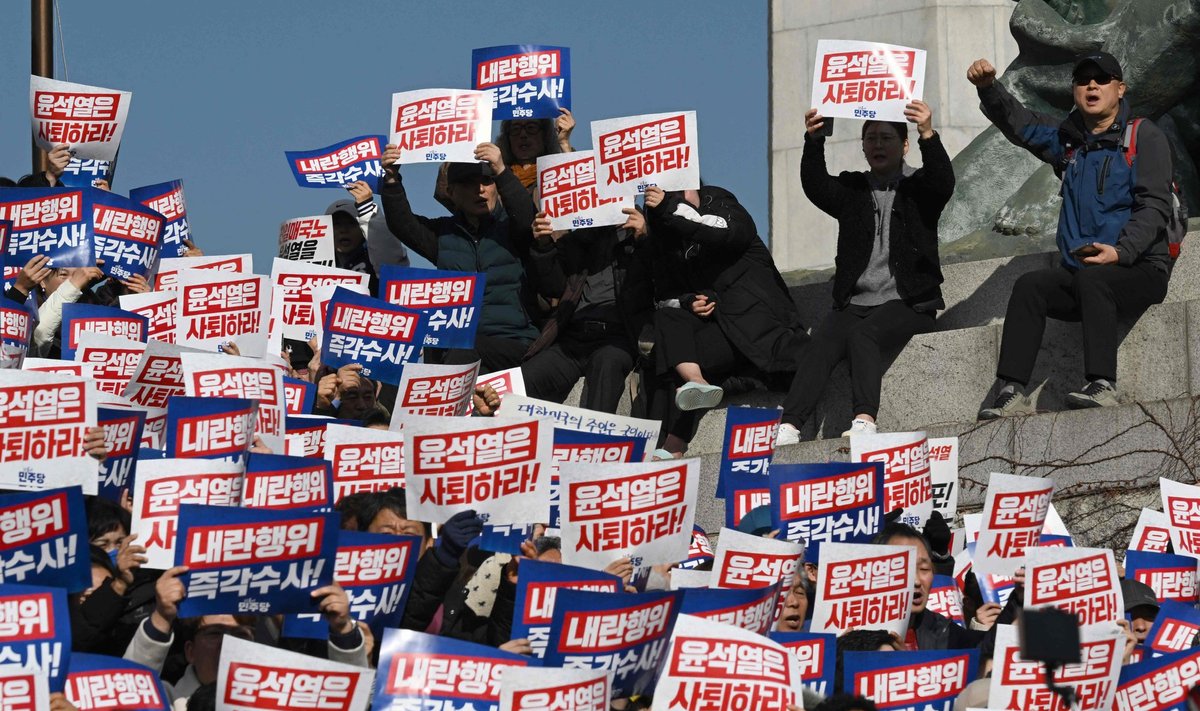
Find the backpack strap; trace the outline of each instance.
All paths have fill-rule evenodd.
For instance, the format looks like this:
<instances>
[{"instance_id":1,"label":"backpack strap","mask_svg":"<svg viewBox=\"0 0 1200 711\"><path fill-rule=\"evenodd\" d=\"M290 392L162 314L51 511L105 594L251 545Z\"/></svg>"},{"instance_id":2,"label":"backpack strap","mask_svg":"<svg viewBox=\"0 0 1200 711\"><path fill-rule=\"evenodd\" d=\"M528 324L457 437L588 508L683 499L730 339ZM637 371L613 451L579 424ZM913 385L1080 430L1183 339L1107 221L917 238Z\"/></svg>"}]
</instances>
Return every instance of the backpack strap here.
<instances>
[{"instance_id":1,"label":"backpack strap","mask_svg":"<svg viewBox=\"0 0 1200 711\"><path fill-rule=\"evenodd\" d=\"M1125 160L1128 166L1132 167L1137 153L1137 130L1143 118L1134 118L1126 125L1121 142L1121 148L1124 154Z\"/></svg>"}]
</instances>

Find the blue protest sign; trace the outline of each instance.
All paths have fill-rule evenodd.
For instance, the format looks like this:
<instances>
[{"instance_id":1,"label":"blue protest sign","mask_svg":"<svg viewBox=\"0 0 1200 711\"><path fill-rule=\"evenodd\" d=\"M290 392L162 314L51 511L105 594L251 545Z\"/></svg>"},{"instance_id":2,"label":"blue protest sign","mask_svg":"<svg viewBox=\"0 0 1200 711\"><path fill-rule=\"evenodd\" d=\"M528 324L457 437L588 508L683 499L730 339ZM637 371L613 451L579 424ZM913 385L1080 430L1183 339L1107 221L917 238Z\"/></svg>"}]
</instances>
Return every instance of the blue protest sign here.
<instances>
[{"instance_id":1,"label":"blue protest sign","mask_svg":"<svg viewBox=\"0 0 1200 711\"><path fill-rule=\"evenodd\" d=\"M0 584L0 616L4 623L0 627L0 657L5 663L35 668L49 677L51 692L61 692L64 686L71 647L71 623L65 591L61 588Z\"/></svg>"},{"instance_id":2,"label":"blue protest sign","mask_svg":"<svg viewBox=\"0 0 1200 711\"><path fill-rule=\"evenodd\" d=\"M338 532L334 579L345 591L349 599L350 613L355 620L368 623L378 639L383 629L399 627L411 588L424 541L420 536L369 533L343 530ZM329 631L328 625L318 612L286 616L283 636L304 638L327 639Z\"/></svg>"},{"instance_id":3,"label":"blue protest sign","mask_svg":"<svg viewBox=\"0 0 1200 711\"><path fill-rule=\"evenodd\" d=\"M315 403L316 387L314 383L296 378L284 376L283 380L285 395L286 415L300 415L311 414Z\"/></svg>"},{"instance_id":4,"label":"blue protest sign","mask_svg":"<svg viewBox=\"0 0 1200 711\"><path fill-rule=\"evenodd\" d=\"M91 586L91 569L88 549L87 522L80 487L0 495L0 583L36 584L63 588L70 592L83 591Z\"/></svg>"},{"instance_id":5,"label":"blue protest sign","mask_svg":"<svg viewBox=\"0 0 1200 711\"><path fill-rule=\"evenodd\" d=\"M168 397L165 451L168 457L183 458L214 458L243 457L251 445L257 414L258 401L236 398L214 398L179 396Z\"/></svg>"},{"instance_id":6,"label":"blue protest sign","mask_svg":"<svg viewBox=\"0 0 1200 711\"><path fill-rule=\"evenodd\" d=\"M962 602L962 594L954 578L950 576L940 575L934 575L926 606L927 608L952 620L961 626L966 627Z\"/></svg>"},{"instance_id":7,"label":"blue protest sign","mask_svg":"<svg viewBox=\"0 0 1200 711\"><path fill-rule=\"evenodd\" d=\"M0 369L21 369L27 354L34 326L34 316L26 307L13 305L0 305Z\"/></svg>"},{"instance_id":8,"label":"blue protest sign","mask_svg":"<svg viewBox=\"0 0 1200 711\"><path fill-rule=\"evenodd\" d=\"M561 528L560 493L558 467L564 463L582 463L605 464L641 462L645 460L646 439L630 434L612 434L584 431L555 426L552 455L555 466L552 472L551 483L550 528Z\"/></svg>"},{"instance_id":9,"label":"blue protest sign","mask_svg":"<svg viewBox=\"0 0 1200 711\"><path fill-rule=\"evenodd\" d=\"M12 221L12 229L6 247L7 263L23 266L32 256L45 255L50 258L49 267L95 267L91 227L93 214L90 195L92 191L78 188L8 188L0 196L0 219Z\"/></svg>"},{"instance_id":10,"label":"blue protest sign","mask_svg":"<svg viewBox=\"0 0 1200 711\"><path fill-rule=\"evenodd\" d=\"M696 569L703 565L714 561L714 554L711 542L706 533L701 527L694 525L692 541L690 545L687 558L676 566L680 569L687 570Z\"/></svg>"},{"instance_id":11,"label":"blue protest sign","mask_svg":"<svg viewBox=\"0 0 1200 711\"><path fill-rule=\"evenodd\" d=\"M505 45L472 50L472 89L489 91L493 101L493 120L555 118L560 115L559 108L571 108L570 69L570 49L565 47L534 45Z\"/></svg>"},{"instance_id":12,"label":"blue protest sign","mask_svg":"<svg viewBox=\"0 0 1200 711\"><path fill-rule=\"evenodd\" d=\"M146 317L114 307L91 304L69 303L62 306L62 360L75 360L75 353L79 345L79 333L91 332L125 338L143 343L147 342L148 322Z\"/></svg>"},{"instance_id":13,"label":"blue protest sign","mask_svg":"<svg viewBox=\"0 0 1200 711\"><path fill-rule=\"evenodd\" d=\"M522 555L521 544L531 539L535 529L535 524L489 524L485 523L482 534L477 545L482 550L513 555Z\"/></svg>"},{"instance_id":14,"label":"blue protest sign","mask_svg":"<svg viewBox=\"0 0 1200 711\"><path fill-rule=\"evenodd\" d=\"M89 196L93 204L93 242L97 261L104 260L101 269L105 274L118 279L128 279L134 275L149 277L157 264L162 246L162 237L167 219L159 213L138 202L115 193L93 189Z\"/></svg>"},{"instance_id":15,"label":"blue protest sign","mask_svg":"<svg viewBox=\"0 0 1200 711\"><path fill-rule=\"evenodd\" d=\"M769 471L774 451L775 438L781 414L779 409L730 407L727 414L723 450L718 476L716 496L726 498L726 527L736 528L741 519L753 509L770 503Z\"/></svg>"},{"instance_id":16,"label":"blue protest sign","mask_svg":"<svg viewBox=\"0 0 1200 711\"><path fill-rule=\"evenodd\" d=\"M324 364L336 369L354 363L362 365L361 375L384 382L399 384L404 364L417 360L427 333L426 318L420 313L338 287L328 304L324 316L324 333L321 352Z\"/></svg>"},{"instance_id":17,"label":"blue protest sign","mask_svg":"<svg viewBox=\"0 0 1200 711\"><path fill-rule=\"evenodd\" d=\"M277 614L309 612L318 609L311 592L332 582L338 530L336 516L309 510L288 509L282 511L188 504L180 504L174 564L190 567L183 580L189 594L179 607L181 616L248 613Z\"/></svg>"},{"instance_id":18,"label":"blue protest sign","mask_svg":"<svg viewBox=\"0 0 1200 711\"><path fill-rule=\"evenodd\" d=\"M779 596L779 582L765 587L735 589L713 588L690 588L682 590L683 596L680 612L713 621L728 624L759 634L766 634L774 622Z\"/></svg>"},{"instance_id":19,"label":"blue protest sign","mask_svg":"<svg viewBox=\"0 0 1200 711\"><path fill-rule=\"evenodd\" d=\"M450 639L409 630L384 629L371 711L406 708L437 709L441 711L473 711L479 709L495 709L499 707L499 684L502 670L512 667L526 667L530 665L529 657L500 651L493 647Z\"/></svg>"},{"instance_id":20,"label":"blue protest sign","mask_svg":"<svg viewBox=\"0 0 1200 711\"><path fill-rule=\"evenodd\" d=\"M161 256L172 258L185 256L188 248L183 241L192 241L187 213L182 180L176 180L133 189L129 193L130 199L147 207L162 215L166 221L163 227L161 242Z\"/></svg>"},{"instance_id":21,"label":"blue protest sign","mask_svg":"<svg viewBox=\"0 0 1200 711\"><path fill-rule=\"evenodd\" d=\"M1182 555L1129 550L1126 554L1125 563L1125 577L1149 585L1155 592L1160 602L1171 600L1194 605L1197 601L1197 559Z\"/></svg>"},{"instance_id":22,"label":"blue protest sign","mask_svg":"<svg viewBox=\"0 0 1200 711\"><path fill-rule=\"evenodd\" d=\"M616 593L622 590L622 580L614 575L594 570L561 564L531 560L522 560L519 565L517 587L511 631L511 639L527 638L533 649L533 656L543 658L548 644L557 593L562 590L579 590L606 593Z\"/></svg>"},{"instance_id":23,"label":"blue protest sign","mask_svg":"<svg viewBox=\"0 0 1200 711\"><path fill-rule=\"evenodd\" d=\"M1145 639L1145 646L1157 656L1192 649L1200 631L1200 610L1189 604L1185 604L1172 600L1162 602L1154 618L1154 622Z\"/></svg>"},{"instance_id":24,"label":"blue protest sign","mask_svg":"<svg viewBox=\"0 0 1200 711\"><path fill-rule=\"evenodd\" d=\"M1191 706L1188 700L1190 690L1200 681L1200 647L1140 661L1121 667L1112 709L1136 709L1140 711L1187 711Z\"/></svg>"},{"instance_id":25,"label":"blue protest sign","mask_svg":"<svg viewBox=\"0 0 1200 711\"><path fill-rule=\"evenodd\" d=\"M101 463L98 495L109 500L119 502L123 491L127 489L131 490L135 475L142 435L147 415L145 410L133 408L112 408L100 406L97 410L97 424L104 428L106 445L108 452L106 459Z\"/></svg>"},{"instance_id":26,"label":"blue protest sign","mask_svg":"<svg viewBox=\"0 0 1200 711\"><path fill-rule=\"evenodd\" d=\"M557 591L545 660L547 666L614 670L613 697L618 698L641 695L650 691L656 674L667 653L669 640L681 603L682 593L661 591L618 595L567 589Z\"/></svg>"},{"instance_id":27,"label":"blue protest sign","mask_svg":"<svg viewBox=\"0 0 1200 711\"><path fill-rule=\"evenodd\" d=\"M243 507L266 509L315 508L331 510L334 503L332 470L329 462L313 458L261 453L251 453L248 458L243 487Z\"/></svg>"},{"instance_id":28,"label":"blue protest sign","mask_svg":"<svg viewBox=\"0 0 1200 711\"><path fill-rule=\"evenodd\" d=\"M388 137L380 135L366 135L345 140L327 147L308 151L285 151L286 159L298 185L307 188L338 188L357 181L366 181L373 192L378 192L378 180L382 173L380 161Z\"/></svg>"},{"instance_id":29,"label":"blue protest sign","mask_svg":"<svg viewBox=\"0 0 1200 711\"><path fill-rule=\"evenodd\" d=\"M105 180L112 186L115 165L113 161L94 159L84 159L72 157L62 174L57 179L65 187L94 187L97 180Z\"/></svg>"},{"instance_id":30,"label":"blue protest sign","mask_svg":"<svg viewBox=\"0 0 1200 711\"><path fill-rule=\"evenodd\" d=\"M787 649L798 662L803 685L823 696L832 696L836 671L836 635L824 633L796 632L770 632L769 637Z\"/></svg>"},{"instance_id":31,"label":"blue protest sign","mask_svg":"<svg viewBox=\"0 0 1200 711\"><path fill-rule=\"evenodd\" d=\"M769 473L772 528L781 530L783 538L793 542L806 543L805 560L810 563L819 560L820 543L831 542L846 543L867 542L881 529L883 521L883 464L879 462L857 463L788 464L772 466Z\"/></svg>"},{"instance_id":32,"label":"blue protest sign","mask_svg":"<svg viewBox=\"0 0 1200 711\"><path fill-rule=\"evenodd\" d=\"M285 418L285 450L289 455L305 457L324 457L324 441L327 425L336 424L348 426L361 426L361 422L357 420L341 419L309 415L293 415L289 413Z\"/></svg>"},{"instance_id":33,"label":"blue protest sign","mask_svg":"<svg viewBox=\"0 0 1200 711\"><path fill-rule=\"evenodd\" d=\"M75 708L97 711L169 711L170 703L156 672L140 664L113 657L75 652L70 655L70 672L67 678L65 692L67 698Z\"/></svg>"},{"instance_id":34,"label":"blue protest sign","mask_svg":"<svg viewBox=\"0 0 1200 711\"><path fill-rule=\"evenodd\" d=\"M427 347L473 349L477 327L482 313L486 275L481 273L446 271L384 265L379 270L379 294L383 301L424 314L428 331L423 342Z\"/></svg>"},{"instance_id":35,"label":"blue protest sign","mask_svg":"<svg viewBox=\"0 0 1200 711\"><path fill-rule=\"evenodd\" d=\"M910 651L881 654L874 652L845 652L844 657L843 688L849 693L864 696L873 700L879 711L952 711L955 699L975 677L978 660L978 649L963 650Z\"/></svg>"}]
</instances>

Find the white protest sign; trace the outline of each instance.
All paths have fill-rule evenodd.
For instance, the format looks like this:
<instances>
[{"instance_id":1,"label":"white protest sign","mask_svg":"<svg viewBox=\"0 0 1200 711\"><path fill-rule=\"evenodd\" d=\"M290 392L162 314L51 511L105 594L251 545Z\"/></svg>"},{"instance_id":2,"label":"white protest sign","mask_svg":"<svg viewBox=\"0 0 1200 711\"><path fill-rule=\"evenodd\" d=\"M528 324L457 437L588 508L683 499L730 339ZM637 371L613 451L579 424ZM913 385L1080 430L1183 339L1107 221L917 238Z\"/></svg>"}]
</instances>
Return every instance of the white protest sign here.
<instances>
[{"instance_id":1,"label":"white protest sign","mask_svg":"<svg viewBox=\"0 0 1200 711\"><path fill-rule=\"evenodd\" d=\"M74 158L113 161L118 152L132 96L131 92L78 84L32 75L30 79L30 105L33 135L38 146L48 151L62 143L71 147Z\"/></svg>"},{"instance_id":2,"label":"white protest sign","mask_svg":"<svg viewBox=\"0 0 1200 711\"><path fill-rule=\"evenodd\" d=\"M1200 486L1182 483L1160 477L1160 492L1163 512L1167 519L1175 553L1200 558Z\"/></svg>"},{"instance_id":3,"label":"white protest sign","mask_svg":"<svg viewBox=\"0 0 1200 711\"><path fill-rule=\"evenodd\" d=\"M1055 675L1055 683L1075 688L1077 705L1072 707L1081 711L1110 711L1116 690L1124 651L1124 633L1115 623L1101 623L1080 628L1080 663L1064 665ZM1002 624L997 627L988 705L988 709L1009 709L1015 711L1062 709L1060 698L1046 686L1045 666L1040 662L1026 661L1021 658L1018 634L1015 626Z\"/></svg>"},{"instance_id":4,"label":"white protest sign","mask_svg":"<svg viewBox=\"0 0 1200 711\"><path fill-rule=\"evenodd\" d=\"M146 548L147 568L165 570L173 567L179 505L184 503L231 506L240 506L243 483L243 470L240 464L221 460L205 459L148 459L139 461L132 494L134 505L130 533L138 535L138 543Z\"/></svg>"},{"instance_id":5,"label":"white protest sign","mask_svg":"<svg viewBox=\"0 0 1200 711\"><path fill-rule=\"evenodd\" d=\"M88 429L97 425L97 391L94 383L75 376L0 369L0 488L37 490L81 485L85 494L96 494L98 487L99 462L85 453L84 442Z\"/></svg>"},{"instance_id":6,"label":"white protest sign","mask_svg":"<svg viewBox=\"0 0 1200 711\"><path fill-rule=\"evenodd\" d=\"M499 711L548 711L555 708L571 709L581 711L608 711L611 688L611 672L600 669L549 668L531 667L524 668L504 667L500 673L499 691Z\"/></svg>"},{"instance_id":7,"label":"white protest sign","mask_svg":"<svg viewBox=\"0 0 1200 711\"><path fill-rule=\"evenodd\" d=\"M910 546L834 543L823 543L821 547L821 562L817 572L816 595L810 631L840 634L851 629L880 629L895 633L903 640L909 625L916 568L916 549Z\"/></svg>"},{"instance_id":8,"label":"white protest sign","mask_svg":"<svg viewBox=\"0 0 1200 711\"><path fill-rule=\"evenodd\" d=\"M176 292L169 290L141 293L123 294L118 297L121 309L146 317L148 322L147 335L148 340L156 340L167 343L174 343L177 307L177 297Z\"/></svg>"},{"instance_id":9,"label":"white protest sign","mask_svg":"<svg viewBox=\"0 0 1200 711\"><path fill-rule=\"evenodd\" d=\"M331 215L318 215L290 219L281 223L278 238L278 258L333 268L335 263L334 251L334 234L333 219Z\"/></svg>"},{"instance_id":10,"label":"white protest sign","mask_svg":"<svg viewBox=\"0 0 1200 711\"><path fill-rule=\"evenodd\" d=\"M330 424L325 427L323 451L323 457L332 463L335 502L350 494L364 492L385 491L391 488L405 486L403 462L404 438L401 433L340 424Z\"/></svg>"},{"instance_id":11,"label":"white protest sign","mask_svg":"<svg viewBox=\"0 0 1200 711\"><path fill-rule=\"evenodd\" d=\"M1146 508L1142 508L1130 542L1128 549L1149 552L1167 553L1171 544L1171 536L1169 519L1163 512Z\"/></svg>"},{"instance_id":12,"label":"white protest sign","mask_svg":"<svg viewBox=\"0 0 1200 711\"><path fill-rule=\"evenodd\" d=\"M1061 547L1036 547L1027 550L1026 557L1025 610L1053 606L1078 616L1081 626L1124 619L1124 604L1112 549Z\"/></svg>"},{"instance_id":13,"label":"white protest sign","mask_svg":"<svg viewBox=\"0 0 1200 711\"><path fill-rule=\"evenodd\" d=\"M375 675L374 669L331 661L245 640L228 634L221 646L217 679L216 711L278 711L284 708L290 709L309 708L324 711L364 711L368 708Z\"/></svg>"},{"instance_id":14,"label":"white protest sign","mask_svg":"<svg viewBox=\"0 0 1200 711\"><path fill-rule=\"evenodd\" d=\"M234 342L242 356L261 357L267 352L268 320L272 298L272 288L267 277L250 274L228 273L206 270L185 270L180 273L177 306L176 342L181 345L192 347L211 352L219 350L225 343Z\"/></svg>"},{"instance_id":15,"label":"white protest sign","mask_svg":"<svg viewBox=\"0 0 1200 711\"><path fill-rule=\"evenodd\" d=\"M553 430L546 422L531 417L500 417L471 419L427 417L408 415L399 420L406 444L405 469L406 491L409 519L441 523L460 511L474 510L488 523L498 525L548 521L550 501L550 470Z\"/></svg>"},{"instance_id":16,"label":"white protest sign","mask_svg":"<svg viewBox=\"0 0 1200 711\"><path fill-rule=\"evenodd\" d=\"M322 313L315 308L312 297L314 289L321 287L330 287L330 296L334 287L341 286L364 295L369 295L369 275L345 269L308 263L304 261L292 261L275 257L272 264L271 281L274 286L274 297L276 302L282 302L281 329L283 338L305 341L318 335L321 330Z\"/></svg>"},{"instance_id":17,"label":"white protest sign","mask_svg":"<svg viewBox=\"0 0 1200 711\"><path fill-rule=\"evenodd\" d=\"M670 589L673 590L699 588L706 588L710 586L712 575L712 571L708 570L702 570L675 568L670 571Z\"/></svg>"},{"instance_id":18,"label":"white protest sign","mask_svg":"<svg viewBox=\"0 0 1200 711\"><path fill-rule=\"evenodd\" d=\"M507 395L511 394L525 396L526 392L522 371L520 367L516 367L477 376L476 387L490 386L502 399Z\"/></svg>"},{"instance_id":19,"label":"white protest sign","mask_svg":"<svg viewBox=\"0 0 1200 711\"><path fill-rule=\"evenodd\" d=\"M135 405L146 407L165 408L169 397L185 394L181 356L183 352L198 353L202 351L152 340L147 342L145 351L123 394Z\"/></svg>"},{"instance_id":20,"label":"white protest sign","mask_svg":"<svg viewBox=\"0 0 1200 711\"><path fill-rule=\"evenodd\" d=\"M953 522L956 516L959 493L959 477L958 466L959 444L958 437L928 438L930 478L932 486L933 508L940 513L947 522Z\"/></svg>"},{"instance_id":21,"label":"white protest sign","mask_svg":"<svg viewBox=\"0 0 1200 711\"><path fill-rule=\"evenodd\" d=\"M75 360L81 363L90 364L93 368L93 378L99 391L116 395L124 393L147 348L147 343L122 337L87 331L78 333Z\"/></svg>"},{"instance_id":22,"label":"white protest sign","mask_svg":"<svg viewBox=\"0 0 1200 711\"><path fill-rule=\"evenodd\" d=\"M884 513L900 509L904 510L899 520L921 531L933 510L933 492L928 453L928 442L925 432L902 432L868 435L854 435L850 437L851 462L882 462L884 466Z\"/></svg>"},{"instance_id":23,"label":"white protest sign","mask_svg":"<svg viewBox=\"0 0 1200 711\"><path fill-rule=\"evenodd\" d=\"M821 116L830 117L905 122L904 106L914 99L921 99L924 94L926 54L924 50L873 42L837 40L818 40L810 106L816 108Z\"/></svg>"},{"instance_id":24,"label":"white protest sign","mask_svg":"<svg viewBox=\"0 0 1200 711\"><path fill-rule=\"evenodd\" d=\"M93 376L94 368L93 364L72 362L48 358L26 358L23 363L21 369L28 372L39 372L73 376L91 380Z\"/></svg>"},{"instance_id":25,"label":"white protest sign","mask_svg":"<svg viewBox=\"0 0 1200 711\"><path fill-rule=\"evenodd\" d=\"M1038 546L1050 504L1055 482L1048 479L998 473L991 473L985 499L984 508L973 560L976 575L986 574L1012 576L1024 563L1026 549Z\"/></svg>"},{"instance_id":26,"label":"white protest sign","mask_svg":"<svg viewBox=\"0 0 1200 711\"><path fill-rule=\"evenodd\" d=\"M142 434L141 447L155 449L162 449L164 445L167 412L165 407L155 407L139 405L127 397L101 393L98 402L98 406L110 408L137 409L146 413L146 419Z\"/></svg>"},{"instance_id":27,"label":"white protest sign","mask_svg":"<svg viewBox=\"0 0 1200 711\"><path fill-rule=\"evenodd\" d=\"M616 415L530 398L515 392L503 397L499 414L507 416L531 416L550 421L553 426L583 432L642 438L645 442L644 452L647 459L651 455L662 424L660 420L649 420Z\"/></svg>"},{"instance_id":28,"label":"white protest sign","mask_svg":"<svg viewBox=\"0 0 1200 711\"><path fill-rule=\"evenodd\" d=\"M592 143L595 157L596 191L603 198L628 196L644 193L646 187L656 186L665 191L700 189L697 123L695 110L624 117L591 122Z\"/></svg>"},{"instance_id":29,"label":"white protest sign","mask_svg":"<svg viewBox=\"0 0 1200 711\"><path fill-rule=\"evenodd\" d=\"M603 198L599 196L596 186L595 160L593 151L578 151L569 153L545 155L537 158L539 210L546 213L554 230L565 230L623 224L628 218L621 210L636 206L632 195Z\"/></svg>"},{"instance_id":30,"label":"white protest sign","mask_svg":"<svg viewBox=\"0 0 1200 711\"><path fill-rule=\"evenodd\" d=\"M790 588L793 578L800 565L805 546L793 542L750 535L730 528L721 528L710 579L710 586L718 588L758 588L780 582L782 591Z\"/></svg>"},{"instance_id":31,"label":"white protest sign","mask_svg":"<svg viewBox=\"0 0 1200 711\"><path fill-rule=\"evenodd\" d=\"M400 147L399 163L477 162L473 154L478 143L491 141L492 100L487 92L452 89L427 89L393 93L389 127L389 142Z\"/></svg>"},{"instance_id":32,"label":"white protest sign","mask_svg":"<svg viewBox=\"0 0 1200 711\"><path fill-rule=\"evenodd\" d=\"M251 254L164 258L159 260L154 283L154 290L177 290L180 271L195 269L223 272L253 274L253 259Z\"/></svg>"},{"instance_id":33,"label":"white protest sign","mask_svg":"<svg viewBox=\"0 0 1200 711\"><path fill-rule=\"evenodd\" d=\"M0 698L6 707L15 711L51 711L51 704L48 679L49 675L34 665L26 666L14 661L0 664ZM40 630L50 626L38 620L34 623ZM23 612L26 606L14 601ZM37 647L29 645L31 656ZM51 642L45 647L53 647ZM52 653L56 658L60 655Z\"/></svg>"},{"instance_id":34,"label":"white protest sign","mask_svg":"<svg viewBox=\"0 0 1200 711\"><path fill-rule=\"evenodd\" d=\"M686 558L692 538L699 478L699 458L657 462L605 464L566 462L560 464L560 496L562 555L564 563L601 570L622 556L632 557L635 567L678 562Z\"/></svg>"},{"instance_id":35,"label":"white protest sign","mask_svg":"<svg viewBox=\"0 0 1200 711\"><path fill-rule=\"evenodd\" d=\"M278 369L264 360L219 354L197 353L182 353L181 361L186 396L212 398L240 398L259 402L254 432L272 452L282 451L284 445L286 401L282 375Z\"/></svg>"},{"instance_id":36,"label":"white protest sign","mask_svg":"<svg viewBox=\"0 0 1200 711\"><path fill-rule=\"evenodd\" d=\"M399 431L402 418L409 415L456 417L466 416L471 410L473 395L480 362L476 361L467 365L445 365L418 363L406 365L401 377L392 414L391 429Z\"/></svg>"}]
</instances>

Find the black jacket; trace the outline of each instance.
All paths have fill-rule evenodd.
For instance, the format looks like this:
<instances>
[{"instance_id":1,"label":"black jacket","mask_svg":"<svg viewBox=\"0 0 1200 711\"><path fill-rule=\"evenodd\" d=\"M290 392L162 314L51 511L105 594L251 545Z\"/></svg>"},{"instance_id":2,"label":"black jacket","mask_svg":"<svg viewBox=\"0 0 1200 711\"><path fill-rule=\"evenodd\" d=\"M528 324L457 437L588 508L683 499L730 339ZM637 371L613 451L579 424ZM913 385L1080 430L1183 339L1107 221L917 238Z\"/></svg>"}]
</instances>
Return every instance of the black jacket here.
<instances>
[{"instance_id":1,"label":"black jacket","mask_svg":"<svg viewBox=\"0 0 1200 711\"><path fill-rule=\"evenodd\" d=\"M977 647L988 634L984 631L966 629L939 613L927 609L920 614L919 621L914 631L919 650L969 649Z\"/></svg>"},{"instance_id":2,"label":"black jacket","mask_svg":"<svg viewBox=\"0 0 1200 711\"><path fill-rule=\"evenodd\" d=\"M431 548L419 559L401 623L400 628L423 632L428 628L458 575L459 571L458 565L452 568L442 565Z\"/></svg>"},{"instance_id":3,"label":"black jacket","mask_svg":"<svg viewBox=\"0 0 1200 711\"><path fill-rule=\"evenodd\" d=\"M942 145L939 135L935 133L931 138L918 140L923 166L898 182L889 225L890 264L900 297L910 306L923 311L945 308L939 286L943 280L939 260L937 226L942 212L953 193L955 180L950 159ZM844 308L849 302L856 284L868 265L875 240L875 205L867 172L844 172L835 177L827 173L823 138L814 138L806 134L801 163L801 178L804 193L816 207L838 220L838 233L833 294L835 308Z\"/></svg>"}]
</instances>

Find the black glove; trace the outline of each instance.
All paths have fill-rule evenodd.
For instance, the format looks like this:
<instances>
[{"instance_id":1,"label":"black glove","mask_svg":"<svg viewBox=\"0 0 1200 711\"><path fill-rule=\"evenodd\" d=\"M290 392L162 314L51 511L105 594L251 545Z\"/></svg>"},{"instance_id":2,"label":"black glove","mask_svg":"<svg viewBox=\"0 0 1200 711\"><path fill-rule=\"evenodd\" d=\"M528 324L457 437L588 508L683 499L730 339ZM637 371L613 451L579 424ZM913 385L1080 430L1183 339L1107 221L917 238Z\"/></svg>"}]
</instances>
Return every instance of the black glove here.
<instances>
[{"instance_id":1,"label":"black glove","mask_svg":"<svg viewBox=\"0 0 1200 711\"><path fill-rule=\"evenodd\" d=\"M447 567L457 567L461 557L471 542L483 533L483 521L471 510L457 513L445 522L439 530L438 543L434 551L439 561Z\"/></svg>"},{"instance_id":2,"label":"black glove","mask_svg":"<svg viewBox=\"0 0 1200 711\"><path fill-rule=\"evenodd\" d=\"M941 513L935 510L930 517L924 528L923 533L933 552L943 556L948 554L951 538L951 531Z\"/></svg>"}]
</instances>

